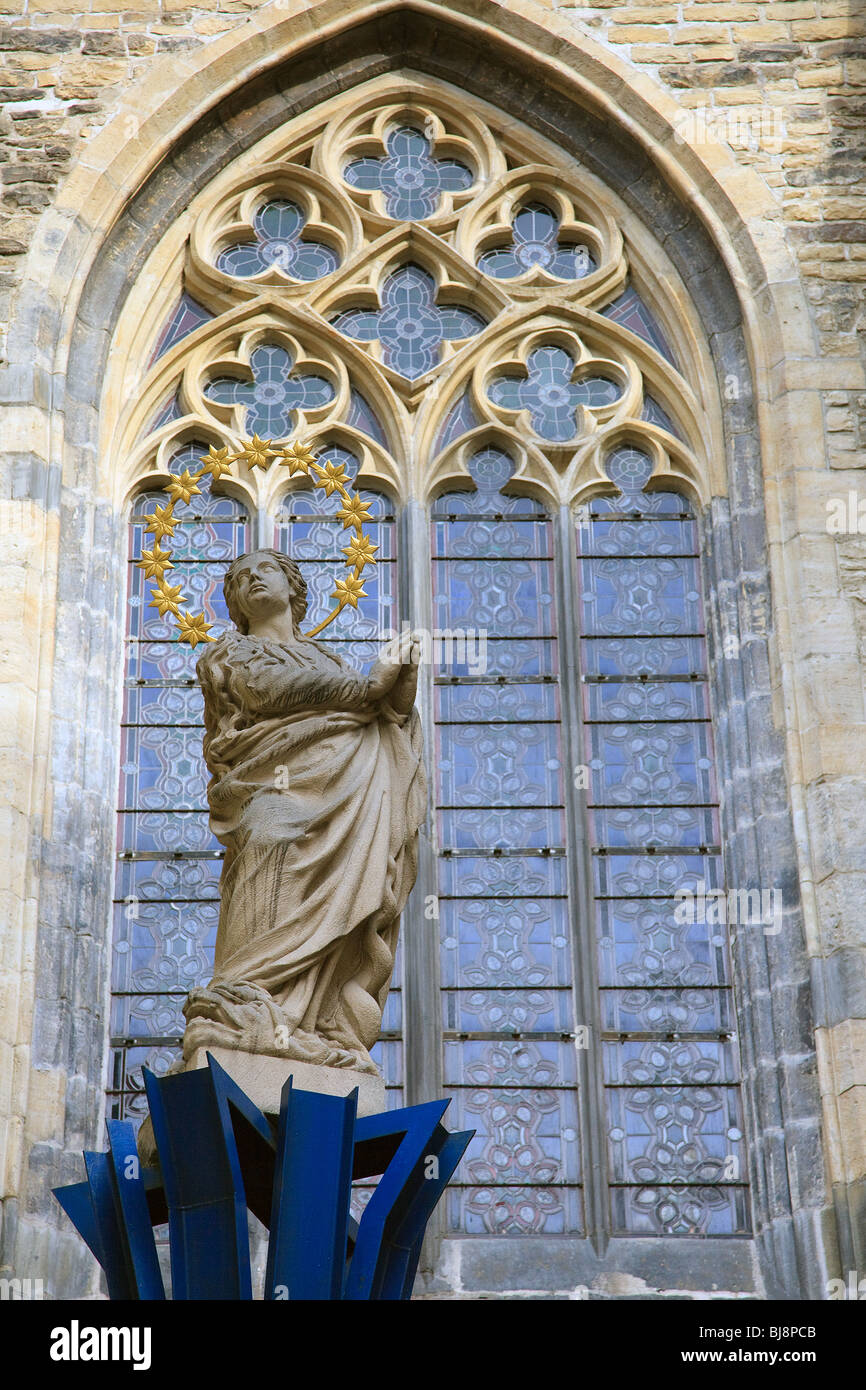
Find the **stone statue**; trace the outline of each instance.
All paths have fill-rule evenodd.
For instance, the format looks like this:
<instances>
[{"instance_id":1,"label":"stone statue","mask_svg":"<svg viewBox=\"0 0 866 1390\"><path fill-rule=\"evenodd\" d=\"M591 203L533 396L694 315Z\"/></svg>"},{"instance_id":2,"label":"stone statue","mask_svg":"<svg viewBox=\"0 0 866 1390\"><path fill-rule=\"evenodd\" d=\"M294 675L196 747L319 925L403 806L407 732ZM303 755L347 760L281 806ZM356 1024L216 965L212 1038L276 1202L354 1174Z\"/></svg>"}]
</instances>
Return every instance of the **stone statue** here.
<instances>
[{"instance_id":1,"label":"stone statue","mask_svg":"<svg viewBox=\"0 0 866 1390\"><path fill-rule=\"evenodd\" d=\"M184 1059L188 1066L196 1050L218 1048L379 1075L369 1052L377 1037L394 964L399 916L416 877L418 829L427 813L419 715L414 707L419 657L418 644L408 635L365 676L298 629L306 611L306 585L295 562L281 553L265 548L235 559L225 576L224 593L234 627L209 646L196 665L205 703L204 755L211 775L208 791L212 830L226 848L213 979L207 987L192 990L185 1007Z\"/></svg>"}]
</instances>

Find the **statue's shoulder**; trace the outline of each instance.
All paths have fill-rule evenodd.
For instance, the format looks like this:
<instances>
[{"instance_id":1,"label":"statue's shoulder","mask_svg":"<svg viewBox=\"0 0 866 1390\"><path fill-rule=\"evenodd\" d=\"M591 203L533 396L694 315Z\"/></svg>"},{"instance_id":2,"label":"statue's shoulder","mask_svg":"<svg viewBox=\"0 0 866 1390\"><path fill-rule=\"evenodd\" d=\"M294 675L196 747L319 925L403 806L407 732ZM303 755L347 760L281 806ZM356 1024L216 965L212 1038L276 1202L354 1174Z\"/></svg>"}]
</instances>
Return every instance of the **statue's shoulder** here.
<instances>
[{"instance_id":1,"label":"statue's shoulder","mask_svg":"<svg viewBox=\"0 0 866 1390\"><path fill-rule=\"evenodd\" d=\"M200 679L203 672L208 674L215 668L239 658L243 654L244 648L248 643L248 639L234 627L225 630L218 638L208 644L196 664L196 670Z\"/></svg>"}]
</instances>

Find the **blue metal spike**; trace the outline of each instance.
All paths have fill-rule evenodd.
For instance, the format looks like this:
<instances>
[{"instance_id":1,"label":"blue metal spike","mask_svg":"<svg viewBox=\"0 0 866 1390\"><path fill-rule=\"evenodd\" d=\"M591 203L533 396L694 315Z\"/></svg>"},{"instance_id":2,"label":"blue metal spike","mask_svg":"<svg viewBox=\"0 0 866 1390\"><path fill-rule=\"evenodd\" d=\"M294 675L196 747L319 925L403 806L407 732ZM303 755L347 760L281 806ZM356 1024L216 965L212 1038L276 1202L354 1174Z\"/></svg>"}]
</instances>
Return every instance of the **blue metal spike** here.
<instances>
[{"instance_id":1,"label":"blue metal spike","mask_svg":"<svg viewBox=\"0 0 866 1390\"><path fill-rule=\"evenodd\" d=\"M416 1241L416 1221L412 1215L415 1204L427 1205L424 1189L426 1159L439 1158L448 1135L439 1122L450 1102L446 1099L361 1119L356 1126L356 1151L361 1148L361 1166L371 1171L363 1162L363 1147L375 1152L388 1137L396 1142L394 1151L362 1216L349 1269L344 1296L347 1300L400 1299L407 1281L409 1256L398 1235L409 1218L409 1252L413 1251ZM469 1134L457 1156L458 1161L473 1134ZM355 1176L364 1176L356 1162Z\"/></svg>"},{"instance_id":2,"label":"blue metal spike","mask_svg":"<svg viewBox=\"0 0 866 1390\"><path fill-rule=\"evenodd\" d=\"M53 1194L101 1266L103 1262L102 1249L89 1181L85 1181L52 1189Z\"/></svg>"},{"instance_id":3,"label":"blue metal spike","mask_svg":"<svg viewBox=\"0 0 866 1390\"><path fill-rule=\"evenodd\" d=\"M110 1299L131 1300L137 1297L130 1270L127 1245L109 1155L103 1153L85 1152L84 1157L101 1253L98 1257L106 1278Z\"/></svg>"},{"instance_id":4,"label":"blue metal spike","mask_svg":"<svg viewBox=\"0 0 866 1390\"><path fill-rule=\"evenodd\" d=\"M121 1214L126 1246L130 1280L135 1291L133 1297L149 1300L164 1300L165 1293L148 1205L144 1180L137 1151L134 1127L130 1122L109 1120L106 1124L109 1143L109 1154L116 1195Z\"/></svg>"},{"instance_id":5,"label":"blue metal spike","mask_svg":"<svg viewBox=\"0 0 866 1390\"><path fill-rule=\"evenodd\" d=\"M158 1079L144 1067L143 1071L168 1208L173 1299L250 1300L252 1296L246 1196L234 1126L246 1127L245 1139L258 1140L259 1151L273 1155L274 1142L266 1118L208 1053L208 1067Z\"/></svg>"},{"instance_id":6,"label":"blue metal spike","mask_svg":"<svg viewBox=\"0 0 866 1390\"><path fill-rule=\"evenodd\" d=\"M293 1089L290 1077L283 1086L266 1281L266 1299L341 1300L345 1274L354 1137L358 1090L344 1098Z\"/></svg>"}]
</instances>

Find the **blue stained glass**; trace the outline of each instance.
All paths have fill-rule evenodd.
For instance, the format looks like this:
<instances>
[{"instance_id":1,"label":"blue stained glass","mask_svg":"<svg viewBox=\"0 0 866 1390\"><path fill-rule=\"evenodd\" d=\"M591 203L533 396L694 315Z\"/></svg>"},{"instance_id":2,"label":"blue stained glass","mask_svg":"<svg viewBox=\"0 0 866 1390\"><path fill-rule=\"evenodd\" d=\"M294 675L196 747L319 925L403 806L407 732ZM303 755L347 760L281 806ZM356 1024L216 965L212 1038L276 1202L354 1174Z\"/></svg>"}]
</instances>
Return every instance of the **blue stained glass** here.
<instances>
[{"instance_id":1,"label":"blue stained glass","mask_svg":"<svg viewBox=\"0 0 866 1390\"><path fill-rule=\"evenodd\" d=\"M590 821L595 841L608 849L633 847L696 848L717 843L719 838L718 818L713 808L688 808L681 806L658 806L594 808L590 813Z\"/></svg>"},{"instance_id":2,"label":"blue stained glass","mask_svg":"<svg viewBox=\"0 0 866 1390\"><path fill-rule=\"evenodd\" d=\"M601 897L651 898L660 897L672 897L679 889L687 889L698 893L703 885L706 892L721 888L724 880L721 859L718 855L690 853L686 851L681 854L634 854L594 856L593 865L596 896Z\"/></svg>"},{"instance_id":3,"label":"blue stained glass","mask_svg":"<svg viewBox=\"0 0 866 1390\"><path fill-rule=\"evenodd\" d=\"M472 403L470 394L467 390L449 411L445 418L435 439L433 453L437 454L453 441L479 424L480 420Z\"/></svg>"},{"instance_id":4,"label":"blue stained glass","mask_svg":"<svg viewBox=\"0 0 866 1390\"><path fill-rule=\"evenodd\" d=\"M521 898L512 900L478 899L440 901L440 933L442 945L442 982L445 987L523 987L568 986L571 979L570 947L567 902L563 899L545 900Z\"/></svg>"},{"instance_id":5,"label":"blue stained glass","mask_svg":"<svg viewBox=\"0 0 866 1390\"><path fill-rule=\"evenodd\" d=\"M288 200L273 200L260 207L253 219L254 241L247 241L227 247L217 258L217 268L233 276L248 278L275 267L296 281L312 281L323 277L337 268L339 261L333 250L323 244L302 240L301 233L306 219L298 205Z\"/></svg>"},{"instance_id":6,"label":"blue stained glass","mask_svg":"<svg viewBox=\"0 0 866 1390\"><path fill-rule=\"evenodd\" d=\"M591 725L588 731L591 753L592 787L594 804L643 805L656 803L679 806L690 803L706 804L714 799L715 789L711 774L712 762L708 723L697 721L691 723L667 723L634 722Z\"/></svg>"},{"instance_id":7,"label":"blue stained glass","mask_svg":"<svg viewBox=\"0 0 866 1390\"><path fill-rule=\"evenodd\" d=\"M511 899L554 897L564 897L567 891L566 856L534 857L518 853L495 858L470 856L456 858L443 858L440 862L440 894L441 898L471 897L485 900L492 897Z\"/></svg>"},{"instance_id":8,"label":"blue stained glass","mask_svg":"<svg viewBox=\"0 0 866 1390\"><path fill-rule=\"evenodd\" d=\"M627 499L637 494L642 494L653 473L653 464L648 455L636 448L628 446L616 450L609 455L605 462L605 467L609 478Z\"/></svg>"},{"instance_id":9,"label":"blue stained glass","mask_svg":"<svg viewBox=\"0 0 866 1390\"><path fill-rule=\"evenodd\" d=\"M717 792L709 718L697 535L689 503L675 494L645 491L654 470L648 454L630 445L611 452L604 466L619 495L595 499L578 529L586 755L589 771L589 822L596 899L602 1026L620 1038L603 1044L610 1162L614 1229L623 1234L677 1236L739 1233L749 1228L743 1181L730 1179L726 1161L743 1138L734 1044L722 1036L734 1028L734 1010L727 982L726 916L706 912L724 899ZM673 1039L670 1034L704 1034L707 1042Z\"/></svg>"},{"instance_id":10,"label":"blue stained glass","mask_svg":"<svg viewBox=\"0 0 866 1390\"><path fill-rule=\"evenodd\" d=\"M555 214L543 204L533 203L527 205L518 212L512 223L512 240L510 245L492 248L482 253L478 260L478 267L489 276L510 280L535 268L541 268L560 279L571 280L582 278L598 267L587 246L559 241L557 235L560 223Z\"/></svg>"},{"instance_id":11,"label":"blue stained glass","mask_svg":"<svg viewBox=\"0 0 866 1390\"><path fill-rule=\"evenodd\" d=\"M461 1178L479 1184L551 1184L578 1181L580 1175L579 1146L564 1140L563 1131L575 1122L575 1096L565 1089L500 1087L492 1093L485 1087L477 1086L472 1089L455 1091L449 1112L455 1124L477 1131L462 1162Z\"/></svg>"},{"instance_id":12,"label":"blue stained glass","mask_svg":"<svg viewBox=\"0 0 866 1390\"><path fill-rule=\"evenodd\" d=\"M312 409L325 405L334 398L334 387L322 377L292 373L292 357L285 349L275 346L260 346L253 351L249 360L253 382L226 377L216 378L204 387L205 398L225 404L245 406L245 429L248 435L257 434L269 440L286 438L293 430L297 409Z\"/></svg>"},{"instance_id":13,"label":"blue stained glass","mask_svg":"<svg viewBox=\"0 0 866 1390\"><path fill-rule=\"evenodd\" d=\"M659 722L709 719L709 706L706 682L690 681L653 682L648 680L639 682L616 683L611 681L600 683L585 682L583 691L586 717L589 721L602 720L619 721L634 720Z\"/></svg>"},{"instance_id":14,"label":"blue stained glass","mask_svg":"<svg viewBox=\"0 0 866 1390\"><path fill-rule=\"evenodd\" d=\"M582 591L581 604L585 635L628 634L632 635L695 633L701 631L702 619L697 562L690 558L653 557L644 557L584 559L579 562Z\"/></svg>"},{"instance_id":15,"label":"blue stained glass","mask_svg":"<svg viewBox=\"0 0 866 1390\"><path fill-rule=\"evenodd\" d=\"M678 365L656 320L637 292L629 286L620 296L601 311L605 316L627 328L637 336L654 348L673 365Z\"/></svg>"},{"instance_id":16,"label":"blue stained glass","mask_svg":"<svg viewBox=\"0 0 866 1390\"><path fill-rule=\"evenodd\" d=\"M734 1029L734 1018L730 990L718 988L667 989L646 987L623 990L601 989L602 1027L612 1032L650 1032L664 1035L673 1032L717 1033Z\"/></svg>"},{"instance_id":17,"label":"blue stained glass","mask_svg":"<svg viewBox=\"0 0 866 1390\"><path fill-rule=\"evenodd\" d=\"M725 984L727 965L723 944L718 937L716 928L705 923L681 922L677 920L677 901L672 899L610 899L599 904L599 979L602 986L704 987Z\"/></svg>"},{"instance_id":18,"label":"blue stained glass","mask_svg":"<svg viewBox=\"0 0 866 1390\"><path fill-rule=\"evenodd\" d=\"M550 522L542 505L531 499L503 494L514 473L514 461L500 449L478 449L467 465L475 490L443 495L433 504L433 594L437 628L484 633L482 666L433 665L452 679L435 685L437 809L440 846L442 1005L444 1026L470 1034L464 1041L446 1041L448 1079L479 1135L449 1215L454 1227L469 1231L557 1232L582 1229L582 1206L574 1186L580 1174L574 1057L537 1036L547 1030L570 1031L573 1021L560 732ZM517 1030L524 1038L518 1050L504 1038ZM505 1037L482 1042L485 1030ZM471 680L452 683L465 669Z\"/></svg>"},{"instance_id":19,"label":"blue stained glass","mask_svg":"<svg viewBox=\"0 0 866 1390\"><path fill-rule=\"evenodd\" d=\"M641 419L654 424L665 430L675 437L682 438L681 434L669 416L655 398L646 393L641 414Z\"/></svg>"},{"instance_id":20,"label":"blue stained glass","mask_svg":"<svg viewBox=\"0 0 866 1390\"><path fill-rule=\"evenodd\" d=\"M526 806L559 804L562 798L561 769L558 753L558 726L551 724L478 725L462 723L441 727L438 752L441 803L452 806Z\"/></svg>"},{"instance_id":21,"label":"blue stained glass","mask_svg":"<svg viewBox=\"0 0 866 1390\"><path fill-rule=\"evenodd\" d=\"M348 336L364 341L380 340L385 364L409 379L414 379L438 364L442 340L457 340L473 336L486 326L486 321L471 310L454 306L439 308L435 301L435 284L433 277L416 265L410 264L389 275L382 287L382 310L351 309L338 315L333 321L335 327Z\"/></svg>"},{"instance_id":22,"label":"blue stained glass","mask_svg":"<svg viewBox=\"0 0 866 1390\"><path fill-rule=\"evenodd\" d=\"M739 1078L737 1051L727 1043L706 1039L688 1040L673 1040L634 1041L623 1045L603 1044L606 1079L612 1083L638 1086L667 1083L690 1085L731 1082Z\"/></svg>"},{"instance_id":23,"label":"blue stained glass","mask_svg":"<svg viewBox=\"0 0 866 1390\"><path fill-rule=\"evenodd\" d=\"M365 191L381 191L384 196L388 216L397 220L416 221L433 216L438 208L442 193L453 193L468 189L473 184L473 174L466 166L453 159L435 158L432 143L422 132L408 126L403 126L391 132L385 142L386 157L367 156L350 162L344 169L344 179L352 186Z\"/></svg>"},{"instance_id":24,"label":"blue stained glass","mask_svg":"<svg viewBox=\"0 0 866 1390\"><path fill-rule=\"evenodd\" d=\"M574 438L576 431L576 414L578 406L599 407L611 404L619 398L621 390L617 384L606 378L588 376L576 381L572 379L576 362L564 348L553 346L536 348L529 356L526 378L504 375L496 379L488 386L488 395L494 403L512 411L528 409L533 429L542 437L558 443Z\"/></svg>"},{"instance_id":25,"label":"blue stained glass","mask_svg":"<svg viewBox=\"0 0 866 1390\"><path fill-rule=\"evenodd\" d=\"M161 332L149 364L150 365L169 350L173 346L200 326L214 317L210 311L184 291Z\"/></svg>"},{"instance_id":26,"label":"blue stained glass","mask_svg":"<svg viewBox=\"0 0 866 1390\"><path fill-rule=\"evenodd\" d=\"M437 717L442 723L481 724L487 725L501 723L557 723L559 719L558 689L555 684L529 682L509 685L466 684L442 685L435 688L435 701Z\"/></svg>"},{"instance_id":27,"label":"blue stained glass","mask_svg":"<svg viewBox=\"0 0 866 1390\"><path fill-rule=\"evenodd\" d=\"M560 1031L568 1028L571 1015L570 989L507 989L486 988L471 990L442 990L443 1026L448 1029L513 1032Z\"/></svg>"},{"instance_id":28,"label":"blue stained glass","mask_svg":"<svg viewBox=\"0 0 866 1390\"><path fill-rule=\"evenodd\" d=\"M182 412L178 390L175 390L163 403L152 419L145 433L153 433L165 424L182 417Z\"/></svg>"},{"instance_id":29,"label":"blue stained glass","mask_svg":"<svg viewBox=\"0 0 866 1390\"><path fill-rule=\"evenodd\" d=\"M385 433L374 411L366 399L360 392L353 388L350 392L350 402L346 420L347 424L358 429L383 446L387 444Z\"/></svg>"}]
</instances>

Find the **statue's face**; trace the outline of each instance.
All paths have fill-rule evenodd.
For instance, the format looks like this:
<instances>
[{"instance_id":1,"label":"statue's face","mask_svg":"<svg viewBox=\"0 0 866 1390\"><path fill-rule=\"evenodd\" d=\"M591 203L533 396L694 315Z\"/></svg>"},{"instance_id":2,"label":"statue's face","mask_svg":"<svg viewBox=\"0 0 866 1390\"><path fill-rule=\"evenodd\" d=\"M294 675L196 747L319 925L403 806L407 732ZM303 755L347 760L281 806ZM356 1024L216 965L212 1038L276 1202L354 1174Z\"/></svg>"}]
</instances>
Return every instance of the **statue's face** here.
<instances>
[{"instance_id":1,"label":"statue's face","mask_svg":"<svg viewBox=\"0 0 866 1390\"><path fill-rule=\"evenodd\" d=\"M284 571L273 557L263 552L254 552L245 558L234 572L237 604L251 623L282 613L289 607L292 595L290 583Z\"/></svg>"}]
</instances>

